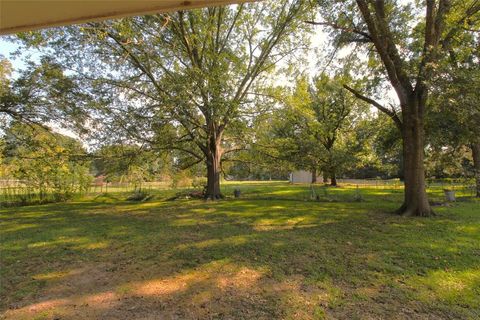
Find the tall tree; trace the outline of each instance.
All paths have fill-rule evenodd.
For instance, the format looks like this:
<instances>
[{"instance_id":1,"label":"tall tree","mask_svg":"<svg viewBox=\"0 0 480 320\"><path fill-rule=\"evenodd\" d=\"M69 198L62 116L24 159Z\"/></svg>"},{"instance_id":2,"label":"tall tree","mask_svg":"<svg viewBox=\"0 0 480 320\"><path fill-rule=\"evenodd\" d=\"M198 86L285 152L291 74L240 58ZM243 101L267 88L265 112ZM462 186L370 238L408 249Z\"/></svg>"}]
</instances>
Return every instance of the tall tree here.
<instances>
[{"instance_id":1,"label":"tall tree","mask_svg":"<svg viewBox=\"0 0 480 320\"><path fill-rule=\"evenodd\" d=\"M45 31L33 36L22 36L30 44L45 44L54 51L58 61L73 68L77 73L103 86L95 92L110 95L111 102L103 113L107 121L102 121L103 130L114 130L123 132L126 138L158 147L179 150L191 158L190 165L205 161L208 180L206 192L206 198L215 199L220 197L220 174L222 156L240 148L239 137L248 122L247 115L254 106L252 102L261 90L263 83L278 62L298 48L295 30L303 24L296 18L302 11L302 0L283 0L203 9L132 18Z\"/></svg>"},{"instance_id":2,"label":"tall tree","mask_svg":"<svg viewBox=\"0 0 480 320\"><path fill-rule=\"evenodd\" d=\"M324 174L330 178L332 187L337 185L336 177L339 171L343 169L344 165L354 158L354 153L358 151L347 131L351 131L355 116L361 113L358 103L341 86L343 76L331 77L323 73L314 79L313 84L309 84L307 79L303 77L298 80L296 86L291 95L285 98L283 108L277 111L277 118L271 127L273 132L272 147L278 150L276 157L292 163L299 169L306 169L312 171L312 183L316 182L317 171L321 170Z\"/></svg>"},{"instance_id":3,"label":"tall tree","mask_svg":"<svg viewBox=\"0 0 480 320\"><path fill-rule=\"evenodd\" d=\"M338 147L341 138L341 134L345 128L349 127L351 123L351 113L355 106L355 101L352 101L340 84L345 81L341 76L337 76L331 79L327 74L322 74L314 80L314 86L310 87L311 103L311 108L314 112L314 121L317 125L318 129L315 135L316 139L322 144L326 153L323 166L323 171L329 175L332 187L337 185L337 172L339 168L348 158L348 154L347 150L348 146L344 145L342 149Z\"/></svg>"},{"instance_id":4,"label":"tall tree","mask_svg":"<svg viewBox=\"0 0 480 320\"><path fill-rule=\"evenodd\" d=\"M337 40L373 49L375 60L381 62L371 75L384 76L395 92L399 102L399 110L386 106L375 98L347 85L344 87L357 97L369 103L392 118L402 135L405 185L404 203L398 211L401 214L411 216L431 216L433 212L429 204L426 191L424 162L424 152L425 136L424 129L427 99L431 87L430 82L437 71L436 64L445 56L442 47L450 41L464 25L468 25L474 15L478 15L480 4L477 0L466 1L444 0L427 0L421 2L423 14L418 13L412 3L402 3L392 0L357 0L353 1L334 1L329 4L321 0L323 21L313 23L333 28ZM453 15L451 7L455 7ZM330 11L333 6L336 10Z\"/></svg>"},{"instance_id":5,"label":"tall tree","mask_svg":"<svg viewBox=\"0 0 480 320\"><path fill-rule=\"evenodd\" d=\"M281 108L277 108L267 122L268 127L263 136L258 147L264 147L264 153L278 161L290 164L291 168L309 170L312 174L312 183L316 183L317 173L320 169L322 161L325 156L325 151L323 146L318 138L319 129L314 122L315 117L312 108L312 103L308 80L306 77L300 77L297 81L295 87L292 92L283 97Z\"/></svg>"}]
</instances>

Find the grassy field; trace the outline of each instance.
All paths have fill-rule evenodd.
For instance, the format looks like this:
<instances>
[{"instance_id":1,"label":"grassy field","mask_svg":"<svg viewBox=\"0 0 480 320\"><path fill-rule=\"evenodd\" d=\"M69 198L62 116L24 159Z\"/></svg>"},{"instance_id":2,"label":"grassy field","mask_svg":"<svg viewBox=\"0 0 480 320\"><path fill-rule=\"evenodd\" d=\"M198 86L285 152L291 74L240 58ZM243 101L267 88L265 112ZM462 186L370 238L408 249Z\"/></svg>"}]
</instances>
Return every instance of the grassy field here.
<instances>
[{"instance_id":1,"label":"grassy field","mask_svg":"<svg viewBox=\"0 0 480 320\"><path fill-rule=\"evenodd\" d=\"M444 206L441 188L430 189L438 215L433 218L405 218L389 214L398 206L402 196L402 189L340 187L336 188L315 187L319 201L311 201L311 188L304 185L293 186L282 182L266 183L227 183L223 191L229 196L237 186L242 190L242 198L210 202L195 200L164 201L175 192L160 190L152 201L139 203L127 202L122 193L88 197L67 203L4 209L0 209L1 251L0 318L9 319L480 319L480 202L471 199Z\"/></svg>"}]
</instances>

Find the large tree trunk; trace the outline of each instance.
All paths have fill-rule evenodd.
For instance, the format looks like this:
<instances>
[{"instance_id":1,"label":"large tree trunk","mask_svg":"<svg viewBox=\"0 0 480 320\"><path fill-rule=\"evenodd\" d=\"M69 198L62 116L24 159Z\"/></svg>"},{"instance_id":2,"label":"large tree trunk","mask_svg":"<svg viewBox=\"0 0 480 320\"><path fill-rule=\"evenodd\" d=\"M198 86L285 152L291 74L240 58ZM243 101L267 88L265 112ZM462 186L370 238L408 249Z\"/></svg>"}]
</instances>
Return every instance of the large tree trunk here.
<instances>
[{"instance_id":1,"label":"large tree trunk","mask_svg":"<svg viewBox=\"0 0 480 320\"><path fill-rule=\"evenodd\" d=\"M476 197L480 197L480 142L473 142L471 146L472 150L474 167L474 172L476 183Z\"/></svg>"},{"instance_id":2,"label":"large tree trunk","mask_svg":"<svg viewBox=\"0 0 480 320\"><path fill-rule=\"evenodd\" d=\"M333 186L337 186L337 182L335 169L332 169L331 174L331 181L330 185Z\"/></svg>"},{"instance_id":3,"label":"large tree trunk","mask_svg":"<svg viewBox=\"0 0 480 320\"><path fill-rule=\"evenodd\" d=\"M317 182L317 170L316 168L312 168L312 172L310 173L312 173L311 182L312 184L316 184Z\"/></svg>"},{"instance_id":4,"label":"large tree trunk","mask_svg":"<svg viewBox=\"0 0 480 320\"><path fill-rule=\"evenodd\" d=\"M404 182L405 186L404 197L404 203L398 211L399 214L409 216L429 216L434 215L429 203L426 190L424 163L424 130L423 115L417 111L422 109L417 105L407 107L403 115L404 119L402 128L403 146ZM411 104L422 103L412 99Z\"/></svg>"},{"instance_id":5,"label":"large tree trunk","mask_svg":"<svg viewBox=\"0 0 480 320\"><path fill-rule=\"evenodd\" d=\"M220 150L214 147L213 150L208 150L210 151L207 157L206 163L207 167L207 187L205 193L205 199L216 200L222 198L222 195L220 191L220 177L221 169L220 171L221 154Z\"/></svg>"},{"instance_id":6,"label":"large tree trunk","mask_svg":"<svg viewBox=\"0 0 480 320\"><path fill-rule=\"evenodd\" d=\"M205 199L215 200L223 198L220 189L221 160L223 152L221 145L223 133L223 129L219 127L212 122L209 126L211 129L208 141L204 150L206 158L207 172L207 187L204 194Z\"/></svg>"},{"instance_id":7,"label":"large tree trunk","mask_svg":"<svg viewBox=\"0 0 480 320\"><path fill-rule=\"evenodd\" d=\"M398 178L403 182L404 180L404 175L405 171L404 166L404 156L403 149L398 155L399 161L397 173L398 174Z\"/></svg>"},{"instance_id":8,"label":"large tree trunk","mask_svg":"<svg viewBox=\"0 0 480 320\"><path fill-rule=\"evenodd\" d=\"M324 184L327 184L328 182L328 178L327 171L322 171L322 179Z\"/></svg>"}]
</instances>

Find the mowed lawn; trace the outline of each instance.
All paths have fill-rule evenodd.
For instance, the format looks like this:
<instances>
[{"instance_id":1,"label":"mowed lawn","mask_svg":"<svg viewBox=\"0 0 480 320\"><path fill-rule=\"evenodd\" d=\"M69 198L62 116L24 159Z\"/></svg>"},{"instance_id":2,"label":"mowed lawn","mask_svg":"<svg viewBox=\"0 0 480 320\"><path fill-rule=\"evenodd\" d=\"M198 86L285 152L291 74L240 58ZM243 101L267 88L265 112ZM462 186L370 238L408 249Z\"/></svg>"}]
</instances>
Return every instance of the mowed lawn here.
<instances>
[{"instance_id":1,"label":"mowed lawn","mask_svg":"<svg viewBox=\"0 0 480 320\"><path fill-rule=\"evenodd\" d=\"M361 202L355 188L316 188L321 202L309 200L309 186L292 186L285 183L239 184L243 198L209 202L194 200L165 201L169 194L159 193L154 200L140 203L127 202L122 194L86 198L68 203L5 209L0 209L1 259L0 319L480 319L480 202L473 200L435 207L438 214L435 218L405 218L390 214L399 204L402 190L396 189L361 189ZM231 184L225 191L229 195L236 184ZM439 201L441 193L432 195Z\"/></svg>"}]
</instances>

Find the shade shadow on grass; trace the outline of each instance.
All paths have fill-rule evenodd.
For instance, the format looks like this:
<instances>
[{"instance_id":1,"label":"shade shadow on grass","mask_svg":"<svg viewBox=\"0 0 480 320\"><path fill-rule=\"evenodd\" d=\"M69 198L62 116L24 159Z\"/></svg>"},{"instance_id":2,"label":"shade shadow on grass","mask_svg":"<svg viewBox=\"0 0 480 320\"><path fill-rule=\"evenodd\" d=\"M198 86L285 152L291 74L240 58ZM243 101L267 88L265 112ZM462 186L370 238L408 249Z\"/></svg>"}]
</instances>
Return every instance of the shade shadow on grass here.
<instances>
[{"instance_id":1,"label":"shade shadow on grass","mask_svg":"<svg viewBox=\"0 0 480 320\"><path fill-rule=\"evenodd\" d=\"M215 203L198 201L154 202L140 204L84 202L42 206L0 211L2 233L1 254L2 286L0 307L8 319L61 316L81 319L156 318L238 318L291 319L389 317L393 314L399 318L476 318L479 314L479 244L480 212L476 203L462 204L440 209L440 216L430 219L403 218L383 213L394 208L395 204L381 201L361 203L321 203L285 200L240 199Z\"/></svg>"}]
</instances>

